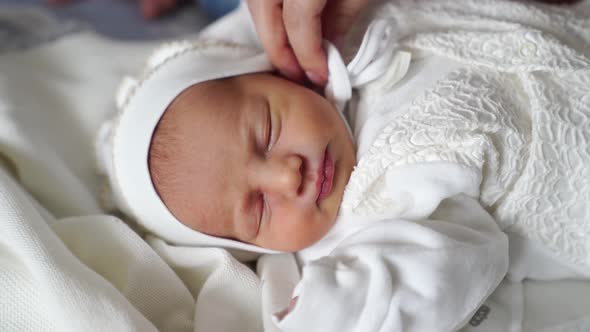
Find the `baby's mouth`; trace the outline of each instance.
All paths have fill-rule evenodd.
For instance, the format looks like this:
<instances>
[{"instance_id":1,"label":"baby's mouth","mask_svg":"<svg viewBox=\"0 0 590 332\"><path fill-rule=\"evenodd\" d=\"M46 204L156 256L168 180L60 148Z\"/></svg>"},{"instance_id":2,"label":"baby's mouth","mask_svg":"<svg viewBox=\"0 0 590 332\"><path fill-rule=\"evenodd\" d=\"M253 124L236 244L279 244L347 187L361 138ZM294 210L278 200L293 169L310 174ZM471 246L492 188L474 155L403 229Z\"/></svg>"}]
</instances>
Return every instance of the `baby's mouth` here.
<instances>
[{"instance_id":1,"label":"baby's mouth","mask_svg":"<svg viewBox=\"0 0 590 332\"><path fill-rule=\"evenodd\" d=\"M332 158L327 148L326 149L324 155L323 161L318 168L318 176L316 182L316 187L318 194L316 201L318 203L325 198L330 195L332 189L334 173L334 163Z\"/></svg>"}]
</instances>

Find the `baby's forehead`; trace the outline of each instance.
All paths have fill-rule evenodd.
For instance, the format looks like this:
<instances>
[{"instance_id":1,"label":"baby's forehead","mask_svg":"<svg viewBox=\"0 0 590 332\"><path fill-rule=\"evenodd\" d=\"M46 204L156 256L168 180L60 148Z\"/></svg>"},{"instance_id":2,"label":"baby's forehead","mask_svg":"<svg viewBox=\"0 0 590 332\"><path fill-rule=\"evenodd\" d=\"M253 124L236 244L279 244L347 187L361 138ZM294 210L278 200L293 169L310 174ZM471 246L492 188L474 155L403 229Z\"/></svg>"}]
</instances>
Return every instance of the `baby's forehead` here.
<instances>
[{"instance_id":1,"label":"baby's forehead","mask_svg":"<svg viewBox=\"0 0 590 332\"><path fill-rule=\"evenodd\" d=\"M241 99L225 84L212 81L191 86L178 96L163 115L152 139L152 151L164 149L169 161L159 165L168 168L159 173L172 180L169 197L167 204L178 205L175 210L190 211L190 214L180 219L207 224L212 217L217 220L216 227L228 223L233 214L233 207L225 202L233 200L231 188L238 180L239 169L235 167L243 156L243 143L241 139ZM162 139L170 136L174 139Z\"/></svg>"},{"instance_id":2,"label":"baby's forehead","mask_svg":"<svg viewBox=\"0 0 590 332\"><path fill-rule=\"evenodd\" d=\"M191 136L177 135L172 141L173 146L169 146L164 157L169 159L152 162L158 165L159 181L165 185L159 187L159 193L166 206L173 212L177 218L192 227L208 234L219 236L227 236L231 230L235 203L237 197L232 188L239 179L238 175L240 170L235 167L236 163L232 155L237 154L231 149L226 149L223 145L228 139L221 136L215 138L209 133L204 133L201 137L196 130Z\"/></svg>"},{"instance_id":3,"label":"baby's forehead","mask_svg":"<svg viewBox=\"0 0 590 332\"><path fill-rule=\"evenodd\" d=\"M186 103L194 104L195 103L202 103L213 100L216 101L221 101L233 97L235 98L240 92L239 86L236 85L231 78L227 79L219 79L202 82L192 85L183 90L171 103L170 107L173 107L178 104L186 106Z\"/></svg>"},{"instance_id":4,"label":"baby's forehead","mask_svg":"<svg viewBox=\"0 0 590 332\"><path fill-rule=\"evenodd\" d=\"M226 80L214 80L192 85L180 93L172 102L168 107L159 122L171 122L179 130L185 129L192 130L199 126L201 131L207 132L207 128L214 128L221 124L228 125L235 121L239 115L240 105L243 103L239 91ZM228 128L217 128L220 129L230 129Z\"/></svg>"},{"instance_id":5,"label":"baby's forehead","mask_svg":"<svg viewBox=\"0 0 590 332\"><path fill-rule=\"evenodd\" d=\"M285 80L276 77L269 73L252 74L240 75L226 78L211 80L195 84L188 87L178 94L172 102L170 106L187 103L193 104L197 103L208 103L219 108L234 101L245 102L251 97L255 95L264 95L282 93L289 93L289 90L285 91L283 84L276 84L278 80ZM215 109L215 107L210 107L210 109Z\"/></svg>"},{"instance_id":6,"label":"baby's forehead","mask_svg":"<svg viewBox=\"0 0 590 332\"><path fill-rule=\"evenodd\" d=\"M232 149L222 148L225 144L229 147L233 144L238 143L242 129L242 122L243 112L239 112L243 106L241 100L230 92L225 91L216 86L212 86L217 94L205 94L209 88L203 90L196 84L178 97L170 106L164 114L159 125L169 131L174 131L173 135L176 136L176 143L178 144L175 148L180 156L185 155L200 160L209 160L213 157L221 158L218 162L225 162L228 157L224 158Z\"/></svg>"}]
</instances>

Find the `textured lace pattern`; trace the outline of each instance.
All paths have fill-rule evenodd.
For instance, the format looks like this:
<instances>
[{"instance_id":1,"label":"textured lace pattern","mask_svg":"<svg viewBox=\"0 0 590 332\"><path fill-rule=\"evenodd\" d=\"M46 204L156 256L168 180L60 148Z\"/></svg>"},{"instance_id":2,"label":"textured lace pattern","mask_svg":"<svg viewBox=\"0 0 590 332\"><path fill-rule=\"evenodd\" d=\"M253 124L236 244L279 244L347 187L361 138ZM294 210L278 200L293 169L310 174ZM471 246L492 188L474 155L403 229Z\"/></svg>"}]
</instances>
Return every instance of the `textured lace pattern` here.
<instances>
[{"instance_id":1,"label":"textured lace pattern","mask_svg":"<svg viewBox=\"0 0 590 332\"><path fill-rule=\"evenodd\" d=\"M543 73L533 73L523 76L527 92L531 97L532 140L529 149L528 162L522 175L504 201L496 211L498 219L512 225L511 230L539 241L549 246L553 251L561 254L575 263L590 265L590 206L590 70L565 75L553 76Z\"/></svg>"},{"instance_id":2,"label":"textured lace pattern","mask_svg":"<svg viewBox=\"0 0 590 332\"><path fill-rule=\"evenodd\" d=\"M468 167L483 171L485 175L482 191L482 201L490 207L515 182L523 166L523 157L529 130L524 101L517 95L515 99L512 90L518 83L514 77L483 70L474 71L465 69L451 73L447 78L437 83L436 87L417 99L406 113L387 125L368 151L359 162L347 186L342 206L343 209L349 209L358 214L370 214L377 213L384 208L378 202L388 202L375 191L382 176L388 168L424 162L433 162L442 161L458 163ZM385 107L387 97L381 99L382 105L372 105L378 109Z\"/></svg>"},{"instance_id":3,"label":"textured lace pattern","mask_svg":"<svg viewBox=\"0 0 590 332\"><path fill-rule=\"evenodd\" d=\"M441 0L437 1L423 0L400 0L393 1L378 11L383 15L394 17L400 28L405 31L400 33L408 36L423 32L454 30L462 29L481 32L502 30L509 31L519 27L526 29L540 31L551 35L581 53L586 54L590 53L590 19L565 8L558 6L544 5L537 3L494 0ZM485 40L476 35L476 39Z\"/></svg>"},{"instance_id":4,"label":"textured lace pattern","mask_svg":"<svg viewBox=\"0 0 590 332\"><path fill-rule=\"evenodd\" d=\"M543 244L563 259L590 267L590 108L590 20L559 8L540 9L528 4L493 0L433 1L394 1L388 14L396 19L402 43L410 49L443 55L465 64L465 69L454 72L414 102L410 110L388 124L358 164L346 189L342 208L358 214L372 214L384 209L381 205L391 203L379 193L379 185L388 167L435 161L455 162L482 172L481 201L496 218L502 227ZM386 95L367 104L378 109L389 107Z\"/></svg>"},{"instance_id":5,"label":"textured lace pattern","mask_svg":"<svg viewBox=\"0 0 590 332\"><path fill-rule=\"evenodd\" d=\"M571 71L589 67L588 60L578 52L564 45L551 36L537 30L518 28L519 29L506 32L477 32L465 31L449 33L428 33L422 34L408 43L416 48L434 50L447 56L481 66L485 66L500 71L510 72L559 70L564 71Z\"/></svg>"}]
</instances>

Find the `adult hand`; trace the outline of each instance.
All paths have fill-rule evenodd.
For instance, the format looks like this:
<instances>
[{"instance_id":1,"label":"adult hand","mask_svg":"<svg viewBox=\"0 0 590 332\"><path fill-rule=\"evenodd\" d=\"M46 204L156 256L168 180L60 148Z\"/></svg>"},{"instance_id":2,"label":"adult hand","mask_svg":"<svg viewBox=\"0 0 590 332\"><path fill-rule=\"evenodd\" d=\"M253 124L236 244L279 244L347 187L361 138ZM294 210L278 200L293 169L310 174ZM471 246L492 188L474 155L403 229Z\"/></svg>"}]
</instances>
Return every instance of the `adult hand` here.
<instances>
[{"instance_id":1,"label":"adult hand","mask_svg":"<svg viewBox=\"0 0 590 332\"><path fill-rule=\"evenodd\" d=\"M297 81L302 81L305 76L316 85L325 85L328 75L326 55L322 47L322 38L337 42L348 30L359 12L368 4L369 0L248 0L248 5L255 24L258 35L271 61L285 77Z\"/></svg>"}]
</instances>

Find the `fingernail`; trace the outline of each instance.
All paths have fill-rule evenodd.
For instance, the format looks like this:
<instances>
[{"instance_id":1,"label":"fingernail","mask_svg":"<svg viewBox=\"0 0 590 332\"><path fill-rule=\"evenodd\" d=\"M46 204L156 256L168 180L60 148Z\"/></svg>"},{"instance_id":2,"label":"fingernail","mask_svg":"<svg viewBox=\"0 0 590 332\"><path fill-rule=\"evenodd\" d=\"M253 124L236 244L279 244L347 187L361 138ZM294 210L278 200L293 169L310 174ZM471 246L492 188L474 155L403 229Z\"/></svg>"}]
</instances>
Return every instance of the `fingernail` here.
<instances>
[{"instance_id":1,"label":"fingernail","mask_svg":"<svg viewBox=\"0 0 590 332\"><path fill-rule=\"evenodd\" d=\"M281 74L286 77L290 79L295 81L299 81L303 79L303 72L295 59L291 59L284 67L280 69Z\"/></svg>"},{"instance_id":2,"label":"fingernail","mask_svg":"<svg viewBox=\"0 0 590 332\"><path fill-rule=\"evenodd\" d=\"M325 84L326 78L312 71L305 71L305 73L308 79L312 82L317 85L322 86Z\"/></svg>"}]
</instances>

